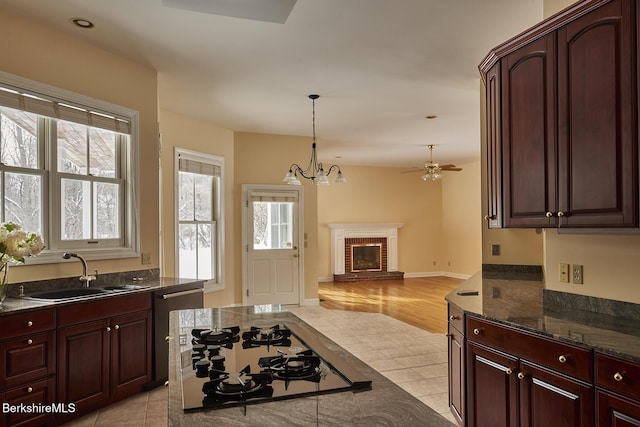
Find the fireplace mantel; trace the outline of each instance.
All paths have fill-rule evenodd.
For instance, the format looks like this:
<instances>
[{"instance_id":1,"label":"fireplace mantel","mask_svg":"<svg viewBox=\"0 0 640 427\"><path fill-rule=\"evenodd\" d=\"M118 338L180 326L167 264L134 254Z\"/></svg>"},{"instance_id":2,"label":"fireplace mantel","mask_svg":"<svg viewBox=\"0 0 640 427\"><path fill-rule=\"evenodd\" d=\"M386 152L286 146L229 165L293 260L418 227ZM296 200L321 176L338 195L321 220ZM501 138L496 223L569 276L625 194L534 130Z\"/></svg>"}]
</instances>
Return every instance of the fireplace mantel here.
<instances>
[{"instance_id":1,"label":"fireplace mantel","mask_svg":"<svg viewBox=\"0 0 640 427\"><path fill-rule=\"evenodd\" d=\"M345 274L345 239L350 238L387 238L387 271L391 272L398 271L397 232L398 228L402 227L403 223L333 223L328 225L331 230L331 250L332 270L334 275Z\"/></svg>"}]
</instances>

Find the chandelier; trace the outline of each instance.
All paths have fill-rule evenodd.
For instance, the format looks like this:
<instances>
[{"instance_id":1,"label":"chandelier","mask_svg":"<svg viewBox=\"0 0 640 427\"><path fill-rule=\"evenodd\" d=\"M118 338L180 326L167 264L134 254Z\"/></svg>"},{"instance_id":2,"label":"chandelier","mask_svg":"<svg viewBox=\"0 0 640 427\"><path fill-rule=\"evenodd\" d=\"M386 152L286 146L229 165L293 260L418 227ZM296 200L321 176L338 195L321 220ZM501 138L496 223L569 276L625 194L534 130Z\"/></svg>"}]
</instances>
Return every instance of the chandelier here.
<instances>
[{"instance_id":1,"label":"chandelier","mask_svg":"<svg viewBox=\"0 0 640 427\"><path fill-rule=\"evenodd\" d=\"M316 94L312 94L308 96L312 101L312 147L311 158L306 169L302 169L299 165L295 163L291 165L283 180L285 183L293 185L301 185L300 177L310 180L318 185L329 185L329 181L328 177L333 170L337 170L337 174L335 180L336 183L344 183L347 181L342 174L340 167L337 165L331 165L325 172L322 163L318 163L316 149L315 113L315 101L320 96Z\"/></svg>"}]
</instances>

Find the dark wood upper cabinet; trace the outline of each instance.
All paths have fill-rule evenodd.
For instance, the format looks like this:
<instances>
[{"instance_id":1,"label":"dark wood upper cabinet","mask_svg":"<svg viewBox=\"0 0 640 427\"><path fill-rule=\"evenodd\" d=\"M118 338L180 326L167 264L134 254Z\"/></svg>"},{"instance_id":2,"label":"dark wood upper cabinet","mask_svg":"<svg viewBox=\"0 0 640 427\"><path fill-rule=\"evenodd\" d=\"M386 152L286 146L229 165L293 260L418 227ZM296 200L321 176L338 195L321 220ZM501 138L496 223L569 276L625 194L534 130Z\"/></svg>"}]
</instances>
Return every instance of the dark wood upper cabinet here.
<instances>
[{"instance_id":1,"label":"dark wood upper cabinet","mask_svg":"<svg viewBox=\"0 0 640 427\"><path fill-rule=\"evenodd\" d=\"M559 226L638 226L637 130L636 95L636 49L633 25L635 21L635 1L614 0L558 29L558 70L559 206L558 211L566 213Z\"/></svg>"},{"instance_id":2,"label":"dark wood upper cabinet","mask_svg":"<svg viewBox=\"0 0 640 427\"><path fill-rule=\"evenodd\" d=\"M638 227L638 143L636 9L636 0L593 0L579 3L494 49L480 65L485 84L487 108L487 177L490 227Z\"/></svg>"},{"instance_id":3,"label":"dark wood upper cabinet","mask_svg":"<svg viewBox=\"0 0 640 427\"><path fill-rule=\"evenodd\" d=\"M504 183L504 227L547 227L556 225L557 180L556 175L556 102L555 98L556 88L555 34L551 33L505 56L501 61L502 89L502 144Z\"/></svg>"}]
</instances>

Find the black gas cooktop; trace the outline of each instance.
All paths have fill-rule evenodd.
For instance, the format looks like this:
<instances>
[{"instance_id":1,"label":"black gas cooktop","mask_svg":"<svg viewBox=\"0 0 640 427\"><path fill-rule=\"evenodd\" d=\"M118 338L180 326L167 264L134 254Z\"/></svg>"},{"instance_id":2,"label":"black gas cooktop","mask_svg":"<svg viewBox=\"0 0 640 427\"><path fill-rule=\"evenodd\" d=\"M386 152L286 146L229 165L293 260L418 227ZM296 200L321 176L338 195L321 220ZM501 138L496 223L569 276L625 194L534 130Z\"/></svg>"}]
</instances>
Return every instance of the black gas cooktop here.
<instances>
[{"instance_id":1,"label":"black gas cooktop","mask_svg":"<svg viewBox=\"0 0 640 427\"><path fill-rule=\"evenodd\" d=\"M308 330L300 328L296 324L282 325L277 324L267 327L253 327L242 330L238 326L206 329L191 329L191 343L183 353L182 374L183 406L185 411L212 409L327 393L370 389L372 383L347 362L341 359L325 346Z\"/></svg>"}]
</instances>

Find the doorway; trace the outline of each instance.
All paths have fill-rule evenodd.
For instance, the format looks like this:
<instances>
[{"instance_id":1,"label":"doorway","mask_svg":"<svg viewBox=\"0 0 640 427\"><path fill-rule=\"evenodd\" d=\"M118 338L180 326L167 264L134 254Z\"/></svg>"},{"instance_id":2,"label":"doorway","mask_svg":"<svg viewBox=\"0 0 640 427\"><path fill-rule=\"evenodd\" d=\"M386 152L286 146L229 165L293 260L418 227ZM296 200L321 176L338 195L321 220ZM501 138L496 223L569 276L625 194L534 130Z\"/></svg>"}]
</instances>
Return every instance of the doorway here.
<instances>
[{"instance_id":1,"label":"doorway","mask_svg":"<svg viewBox=\"0 0 640 427\"><path fill-rule=\"evenodd\" d=\"M244 184L242 188L243 200L242 230L243 250L243 305L282 304L300 304L300 299L303 294L303 251L299 244L300 238L303 233L303 187Z\"/></svg>"}]
</instances>

